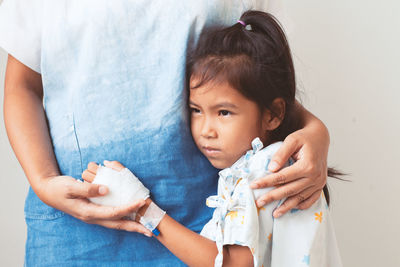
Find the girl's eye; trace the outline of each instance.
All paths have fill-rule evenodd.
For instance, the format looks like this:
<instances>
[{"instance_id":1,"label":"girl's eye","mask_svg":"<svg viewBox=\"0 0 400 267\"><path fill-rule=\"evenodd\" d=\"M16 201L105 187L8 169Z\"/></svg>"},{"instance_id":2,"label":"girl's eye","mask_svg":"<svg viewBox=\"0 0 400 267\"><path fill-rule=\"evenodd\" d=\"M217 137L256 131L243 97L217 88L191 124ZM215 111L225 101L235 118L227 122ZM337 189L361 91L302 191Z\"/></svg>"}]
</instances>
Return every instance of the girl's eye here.
<instances>
[{"instance_id":1,"label":"girl's eye","mask_svg":"<svg viewBox=\"0 0 400 267\"><path fill-rule=\"evenodd\" d=\"M190 109L191 113L197 113L195 114L200 113L200 110L196 108L191 107Z\"/></svg>"},{"instance_id":2,"label":"girl's eye","mask_svg":"<svg viewBox=\"0 0 400 267\"><path fill-rule=\"evenodd\" d=\"M220 110L219 113L219 115L226 116L227 116L231 115L231 112L227 110Z\"/></svg>"}]
</instances>

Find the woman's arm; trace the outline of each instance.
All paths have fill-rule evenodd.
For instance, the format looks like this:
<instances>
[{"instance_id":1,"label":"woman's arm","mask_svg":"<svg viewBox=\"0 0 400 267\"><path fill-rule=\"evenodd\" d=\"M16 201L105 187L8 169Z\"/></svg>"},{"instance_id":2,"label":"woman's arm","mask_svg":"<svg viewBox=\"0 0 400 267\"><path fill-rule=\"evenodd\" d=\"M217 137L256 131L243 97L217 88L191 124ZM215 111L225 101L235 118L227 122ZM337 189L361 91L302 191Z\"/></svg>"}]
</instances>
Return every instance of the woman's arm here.
<instances>
[{"instance_id":1,"label":"woman's arm","mask_svg":"<svg viewBox=\"0 0 400 267\"><path fill-rule=\"evenodd\" d=\"M4 101L4 118L6 129L10 143L33 189L40 199L47 204L86 222L99 224L111 228L119 228L122 222L121 218L137 210L145 202L138 202L128 206L114 208L99 206L89 202L87 198L107 194L107 188L97 185L79 182L74 178L67 176L60 176L58 166L53 149L43 106L43 89L41 75L27 67L10 55L8 61L5 80ZM144 233L149 232L142 226L134 222L128 222L124 227Z\"/></svg>"},{"instance_id":2,"label":"woman's arm","mask_svg":"<svg viewBox=\"0 0 400 267\"><path fill-rule=\"evenodd\" d=\"M177 257L190 266L214 266L215 259L218 253L217 247L215 242L192 231L182 225L166 214L160 222L157 228L160 233L156 238ZM223 247L223 266L253 266L253 257L248 247L233 245L227 245ZM96 163L92 162L88 164L88 169L84 171L82 176L87 182L91 183L94 179L96 175L98 167ZM104 165L115 170L120 171L125 168L122 164L116 161L109 162L105 160ZM139 209L136 219L138 221L140 220L140 216L144 215L147 208L151 203L152 201L148 198L145 205Z\"/></svg>"},{"instance_id":3,"label":"woman's arm","mask_svg":"<svg viewBox=\"0 0 400 267\"><path fill-rule=\"evenodd\" d=\"M252 188L259 188L276 186L277 188L271 191L257 200L257 206L263 206L276 200L287 198L285 202L274 212L274 217L279 217L293 208L304 209L308 208L317 201L326 182L327 176L327 159L330 140L328 131L325 125L298 102L296 104L296 111L302 121L303 128L287 136L282 146L275 154L269 166L269 170L275 172L258 180L252 184ZM292 157L297 161L289 167L281 169L290 157Z\"/></svg>"}]
</instances>

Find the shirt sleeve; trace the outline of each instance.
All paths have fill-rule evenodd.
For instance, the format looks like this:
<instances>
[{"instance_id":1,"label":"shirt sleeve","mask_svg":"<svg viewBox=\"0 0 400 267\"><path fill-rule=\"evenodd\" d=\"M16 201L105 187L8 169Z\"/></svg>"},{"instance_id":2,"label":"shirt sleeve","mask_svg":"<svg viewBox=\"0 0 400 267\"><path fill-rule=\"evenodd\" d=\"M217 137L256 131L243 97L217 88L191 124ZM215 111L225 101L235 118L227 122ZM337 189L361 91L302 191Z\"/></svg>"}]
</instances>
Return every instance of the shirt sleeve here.
<instances>
[{"instance_id":1,"label":"shirt sleeve","mask_svg":"<svg viewBox=\"0 0 400 267\"><path fill-rule=\"evenodd\" d=\"M330 219L329 211L325 199L322 195L320 198L313 206L306 210L293 210L281 217L275 220L274 225L273 236L272 259L271 266L291 266L296 267L307 266L311 267L324 266L342 266L339 253L336 242L333 226Z\"/></svg>"},{"instance_id":2,"label":"shirt sleeve","mask_svg":"<svg viewBox=\"0 0 400 267\"><path fill-rule=\"evenodd\" d=\"M269 258L272 244L271 240L273 225L273 219L271 215L278 202L276 201L262 208L258 209L255 204L255 199L251 189L247 181L241 180L237 185L232 198L238 203L226 214L224 225L224 245L233 244L248 247L253 255L254 266L261 266L265 260L270 261L270 256Z\"/></svg>"},{"instance_id":3,"label":"shirt sleeve","mask_svg":"<svg viewBox=\"0 0 400 267\"><path fill-rule=\"evenodd\" d=\"M5 51L30 68L39 73L40 73L41 51L42 7L42 0L4 0L0 5L0 45Z\"/></svg>"}]
</instances>

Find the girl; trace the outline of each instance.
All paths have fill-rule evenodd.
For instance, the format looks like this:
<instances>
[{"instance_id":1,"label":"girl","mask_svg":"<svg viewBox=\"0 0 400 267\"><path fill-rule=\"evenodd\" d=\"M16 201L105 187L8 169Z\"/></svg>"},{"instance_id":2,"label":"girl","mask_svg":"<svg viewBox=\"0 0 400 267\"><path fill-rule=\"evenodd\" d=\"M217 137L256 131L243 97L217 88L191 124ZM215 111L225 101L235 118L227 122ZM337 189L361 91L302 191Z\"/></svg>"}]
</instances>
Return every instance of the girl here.
<instances>
[{"instance_id":1,"label":"girl","mask_svg":"<svg viewBox=\"0 0 400 267\"><path fill-rule=\"evenodd\" d=\"M146 199L146 204L135 218L151 230L156 226L159 234L156 238L182 261L191 266L287 266L341 266L339 255L327 207L328 195L323 196L308 210L302 211L294 210L278 219L272 217L273 211L282 203L277 201L259 209L255 206L255 198L271 189L251 190L250 185L254 180L268 173L267 168L269 162L285 137L299 128L299 122L295 119L294 108L296 104L295 95L295 76L290 50L284 34L278 23L271 15L258 11L249 11L244 13L238 23L230 27L209 29L202 34L188 64L189 100L192 136L197 146L215 168L224 169L219 172L218 195L207 198L207 206L215 208L212 219L205 225L200 235L186 228L163 212L150 199ZM92 162L82 176L87 181L92 182L99 167ZM123 166L117 162L104 162L107 167L126 172ZM149 218L148 212L154 214L151 228L145 218Z\"/></svg>"}]
</instances>

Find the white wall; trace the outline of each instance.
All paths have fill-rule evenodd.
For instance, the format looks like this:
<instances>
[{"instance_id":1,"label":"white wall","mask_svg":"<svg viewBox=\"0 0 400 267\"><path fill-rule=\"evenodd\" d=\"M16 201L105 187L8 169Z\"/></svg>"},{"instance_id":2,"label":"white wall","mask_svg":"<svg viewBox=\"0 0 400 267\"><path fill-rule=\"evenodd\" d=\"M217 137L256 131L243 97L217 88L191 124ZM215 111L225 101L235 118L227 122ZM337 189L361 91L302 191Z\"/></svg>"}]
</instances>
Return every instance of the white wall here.
<instances>
[{"instance_id":1,"label":"white wall","mask_svg":"<svg viewBox=\"0 0 400 267\"><path fill-rule=\"evenodd\" d=\"M303 104L324 121L329 128L331 135L330 164L350 174L351 183L331 181L332 208L337 237L345 266L361 266L366 267L385 266L400 266L400 246L397 242L400 238L400 217L396 209L399 202L400 176L396 165L399 158L400 142L398 137L400 132L400 90L397 79L400 75L400 19L396 18L400 10L400 2L393 0L380 1L364 0L343 1L286 0L285 5L294 25L291 35L291 44L296 60L300 88L305 92L302 96ZM1 266L19 266L23 264L24 245L26 233L23 215L23 203L27 188L27 182L9 145L4 126L3 118L0 120L0 162L1 166L0 191L1 214L0 227L0 256L2 260ZM4 51L0 50L0 86L2 91L6 58Z\"/></svg>"}]
</instances>

